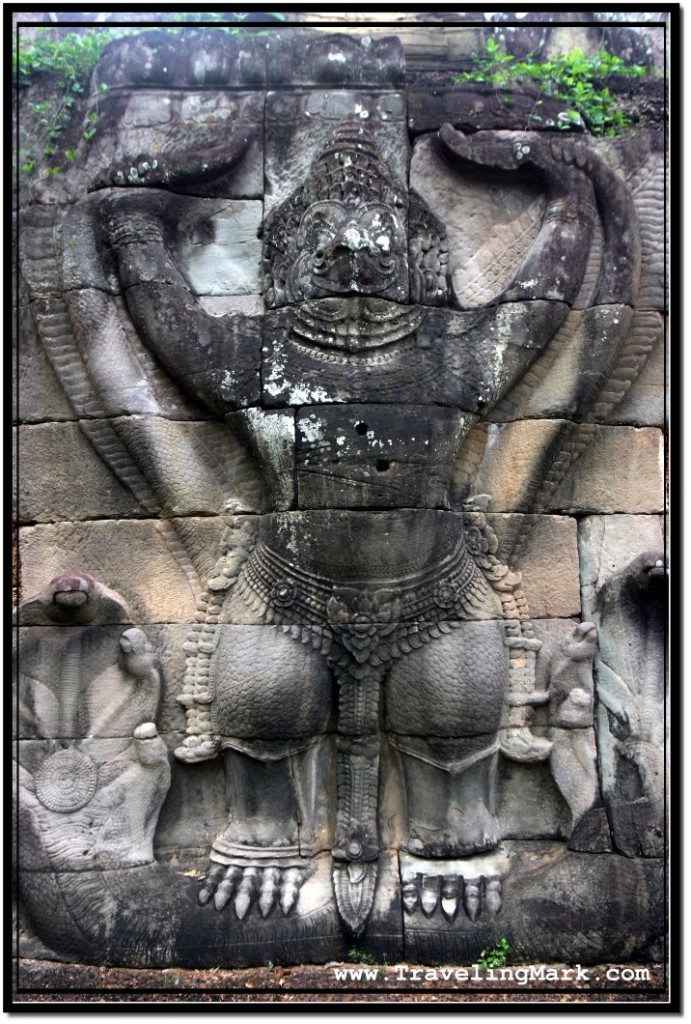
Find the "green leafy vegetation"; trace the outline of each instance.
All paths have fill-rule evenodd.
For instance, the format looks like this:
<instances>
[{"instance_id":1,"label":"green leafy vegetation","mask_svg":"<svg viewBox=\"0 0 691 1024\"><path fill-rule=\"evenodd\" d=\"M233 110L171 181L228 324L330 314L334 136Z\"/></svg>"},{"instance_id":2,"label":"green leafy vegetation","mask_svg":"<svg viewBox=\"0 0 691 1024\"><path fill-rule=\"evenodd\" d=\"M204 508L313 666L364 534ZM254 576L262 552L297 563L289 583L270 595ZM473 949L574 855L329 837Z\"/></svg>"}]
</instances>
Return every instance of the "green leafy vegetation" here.
<instances>
[{"instance_id":1,"label":"green leafy vegetation","mask_svg":"<svg viewBox=\"0 0 691 1024\"><path fill-rule=\"evenodd\" d=\"M528 58L521 60L507 53L491 37L486 40L486 51L473 57L474 69L451 77L454 83L479 83L493 87L499 92L533 85L536 92L531 121L543 121L538 108L543 105L543 97L551 97L566 103L566 109L559 118L556 127L563 130L584 127L593 134L611 136L624 132L629 126L627 119L617 108L616 101L602 80L613 74L634 77L646 75L646 68L638 64L628 65L620 58L601 49L589 57L579 49L538 62Z\"/></svg>"},{"instance_id":2,"label":"green leafy vegetation","mask_svg":"<svg viewBox=\"0 0 691 1024\"><path fill-rule=\"evenodd\" d=\"M493 948L483 948L476 962L478 967L485 969L499 968L505 965L509 950L509 942L504 938L500 938Z\"/></svg>"},{"instance_id":3,"label":"green leafy vegetation","mask_svg":"<svg viewBox=\"0 0 691 1024\"><path fill-rule=\"evenodd\" d=\"M91 28L76 32L67 33L58 38L53 37L54 25L44 26L32 26L36 34L27 42L19 38L13 50L13 68L15 84L21 87L30 86L39 74L49 73L59 78L59 88L80 86L93 69L104 45L112 39L130 33L130 29L113 29ZM44 29L51 31L51 35L44 34Z\"/></svg>"},{"instance_id":4,"label":"green leafy vegetation","mask_svg":"<svg viewBox=\"0 0 691 1024\"><path fill-rule=\"evenodd\" d=\"M57 174L65 162L76 158L75 148L61 146L60 142L72 126L86 91L89 78L105 45L113 40L156 29L178 34L185 30L199 31L210 26L216 31L232 35L251 32L262 36L271 29L251 28L244 23L257 18L266 23L285 21L285 15L279 12L176 12L167 14L159 26L87 26L79 30L56 34L56 24L31 25L31 32L16 32L12 55L13 85L20 90L29 89L50 78L52 93L50 100L28 100L20 122L22 140L19 150L14 156L14 171L18 171L22 181L43 165L43 158L55 158L56 163L44 170L49 177ZM93 140L98 128L98 109L87 113L80 128L85 141ZM106 92L108 87L102 83L100 90Z\"/></svg>"},{"instance_id":5,"label":"green leafy vegetation","mask_svg":"<svg viewBox=\"0 0 691 1024\"><path fill-rule=\"evenodd\" d=\"M369 964L371 965L376 963L376 959L373 954L364 951L355 946L348 950L347 955L348 959L353 962Z\"/></svg>"}]
</instances>

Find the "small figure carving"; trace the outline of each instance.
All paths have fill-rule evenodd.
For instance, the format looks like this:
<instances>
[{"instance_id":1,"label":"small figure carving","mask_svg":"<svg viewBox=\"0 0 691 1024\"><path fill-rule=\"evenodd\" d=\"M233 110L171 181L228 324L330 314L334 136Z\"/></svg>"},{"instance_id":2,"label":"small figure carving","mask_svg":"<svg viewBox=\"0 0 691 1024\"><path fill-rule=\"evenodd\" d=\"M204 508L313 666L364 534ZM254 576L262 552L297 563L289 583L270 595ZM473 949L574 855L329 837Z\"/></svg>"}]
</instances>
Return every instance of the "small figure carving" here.
<instances>
[{"instance_id":1,"label":"small figure carving","mask_svg":"<svg viewBox=\"0 0 691 1024\"><path fill-rule=\"evenodd\" d=\"M660 856L664 848L664 761L665 739L664 710L664 661L667 606L667 567L663 550L651 550L643 553L606 581L596 595L601 643L596 672L599 705L597 726L604 799L616 848L629 856Z\"/></svg>"},{"instance_id":2,"label":"small figure carving","mask_svg":"<svg viewBox=\"0 0 691 1024\"><path fill-rule=\"evenodd\" d=\"M597 645L597 629L592 622L584 622L576 626L570 635L563 640L550 666L550 734L552 743L550 766L554 778L570 810L572 831L600 794L597 770L597 756L593 726L594 687L593 676L593 662Z\"/></svg>"},{"instance_id":3,"label":"small figure carving","mask_svg":"<svg viewBox=\"0 0 691 1024\"><path fill-rule=\"evenodd\" d=\"M42 856L52 871L111 869L153 862L153 838L158 816L172 776L166 747L153 721L158 709L161 682L153 651L142 629L120 629L127 612L123 599L85 573L69 573L53 579L43 592L18 607L19 622L56 621L66 629L62 649L41 650L41 631L27 629L20 640L19 716L23 737L16 767L20 789L20 861L31 863ZM100 667L111 645L111 666L99 672Z\"/></svg>"}]
</instances>

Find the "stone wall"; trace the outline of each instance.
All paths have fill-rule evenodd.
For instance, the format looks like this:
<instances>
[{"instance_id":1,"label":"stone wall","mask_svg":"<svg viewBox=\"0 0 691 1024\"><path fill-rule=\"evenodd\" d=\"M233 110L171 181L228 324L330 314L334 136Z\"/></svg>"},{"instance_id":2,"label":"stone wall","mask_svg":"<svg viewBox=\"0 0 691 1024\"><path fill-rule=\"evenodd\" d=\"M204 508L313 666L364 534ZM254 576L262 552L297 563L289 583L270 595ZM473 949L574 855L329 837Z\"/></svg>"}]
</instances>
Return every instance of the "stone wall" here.
<instances>
[{"instance_id":1,"label":"stone wall","mask_svg":"<svg viewBox=\"0 0 691 1024\"><path fill-rule=\"evenodd\" d=\"M557 130L559 103L529 132L520 91L503 103L491 90L449 84L461 48L475 49L486 29L467 26L388 35L351 28L340 35L291 27L270 35L150 32L108 44L93 76L83 112L97 114L94 138L81 138L68 171L21 184L17 207L19 259L16 404L18 561L16 749L21 920L26 948L98 963L192 966L336 959L353 945L380 958L464 962L505 936L517 961L660 958L664 942L665 772L665 129L661 80L643 79L638 130L610 140ZM615 44L644 47L651 67L659 58L662 24Z\"/></svg>"}]
</instances>

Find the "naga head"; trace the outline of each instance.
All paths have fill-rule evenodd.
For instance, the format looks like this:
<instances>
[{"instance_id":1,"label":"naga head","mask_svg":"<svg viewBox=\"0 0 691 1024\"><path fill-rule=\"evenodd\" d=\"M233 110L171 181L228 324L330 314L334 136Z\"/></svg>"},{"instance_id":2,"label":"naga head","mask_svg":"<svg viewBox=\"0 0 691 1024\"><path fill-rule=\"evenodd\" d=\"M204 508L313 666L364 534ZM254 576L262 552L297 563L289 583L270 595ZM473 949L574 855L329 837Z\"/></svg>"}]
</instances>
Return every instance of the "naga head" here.
<instances>
[{"instance_id":1,"label":"naga head","mask_svg":"<svg viewBox=\"0 0 691 1024\"><path fill-rule=\"evenodd\" d=\"M314 164L308 180L276 209L265 230L264 263L266 301L270 308L311 299L356 295L376 297L400 302L419 301L426 290L446 299L446 259L429 252L430 245L411 245L412 269L408 241L411 221L422 221L418 214L423 201L394 181L379 157L371 133L357 119L346 119L334 131ZM445 231L430 210L424 219L431 224L439 252Z\"/></svg>"}]
</instances>

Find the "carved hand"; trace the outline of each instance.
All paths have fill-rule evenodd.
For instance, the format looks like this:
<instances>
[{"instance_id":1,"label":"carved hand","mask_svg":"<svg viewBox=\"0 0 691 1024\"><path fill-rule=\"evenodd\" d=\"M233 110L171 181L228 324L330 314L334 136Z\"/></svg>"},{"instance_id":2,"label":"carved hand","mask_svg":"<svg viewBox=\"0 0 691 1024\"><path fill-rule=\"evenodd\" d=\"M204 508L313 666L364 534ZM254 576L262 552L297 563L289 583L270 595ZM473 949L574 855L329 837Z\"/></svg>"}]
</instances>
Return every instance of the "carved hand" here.
<instances>
[{"instance_id":1,"label":"carved hand","mask_svg":"<svg viewBox=\"0 0 691 1024\"><path fill-rule=\"evenodd\" d=\"M578 143L553 145L536 134L526 134L523 139L517 141L514 133L510 138L499 132L481 132L469 137L447 124L440 129L439 136L443 148L452 159L467 169L490 168L496 171L516 171L524 169L538 177L546 193L547 206L542 227L534 245L519 269L513 281L498 299L505 302L536 298L550 299L571 304L580 289L590 250L596 214L595 199L590 178L582 169L586 159L585 150L579 148Z\"/></svg>"},{"instance_id":2,"label":"carved hand","mask_svg":"<svg viewBox=\"0 0 691 1024\"><path fill-rule=\"evenodd\" d=\"M214 318L204 310L176 265L166 243L175 218L175 196L158 190L128 189L107 194L99 207L102 242L110 247L117 261L118 273L132 321L147 347L185 391L217 414L224 415L229 409L259 401L261 336L257 321L236 313Z\"/></svg>"}]
</instances>

